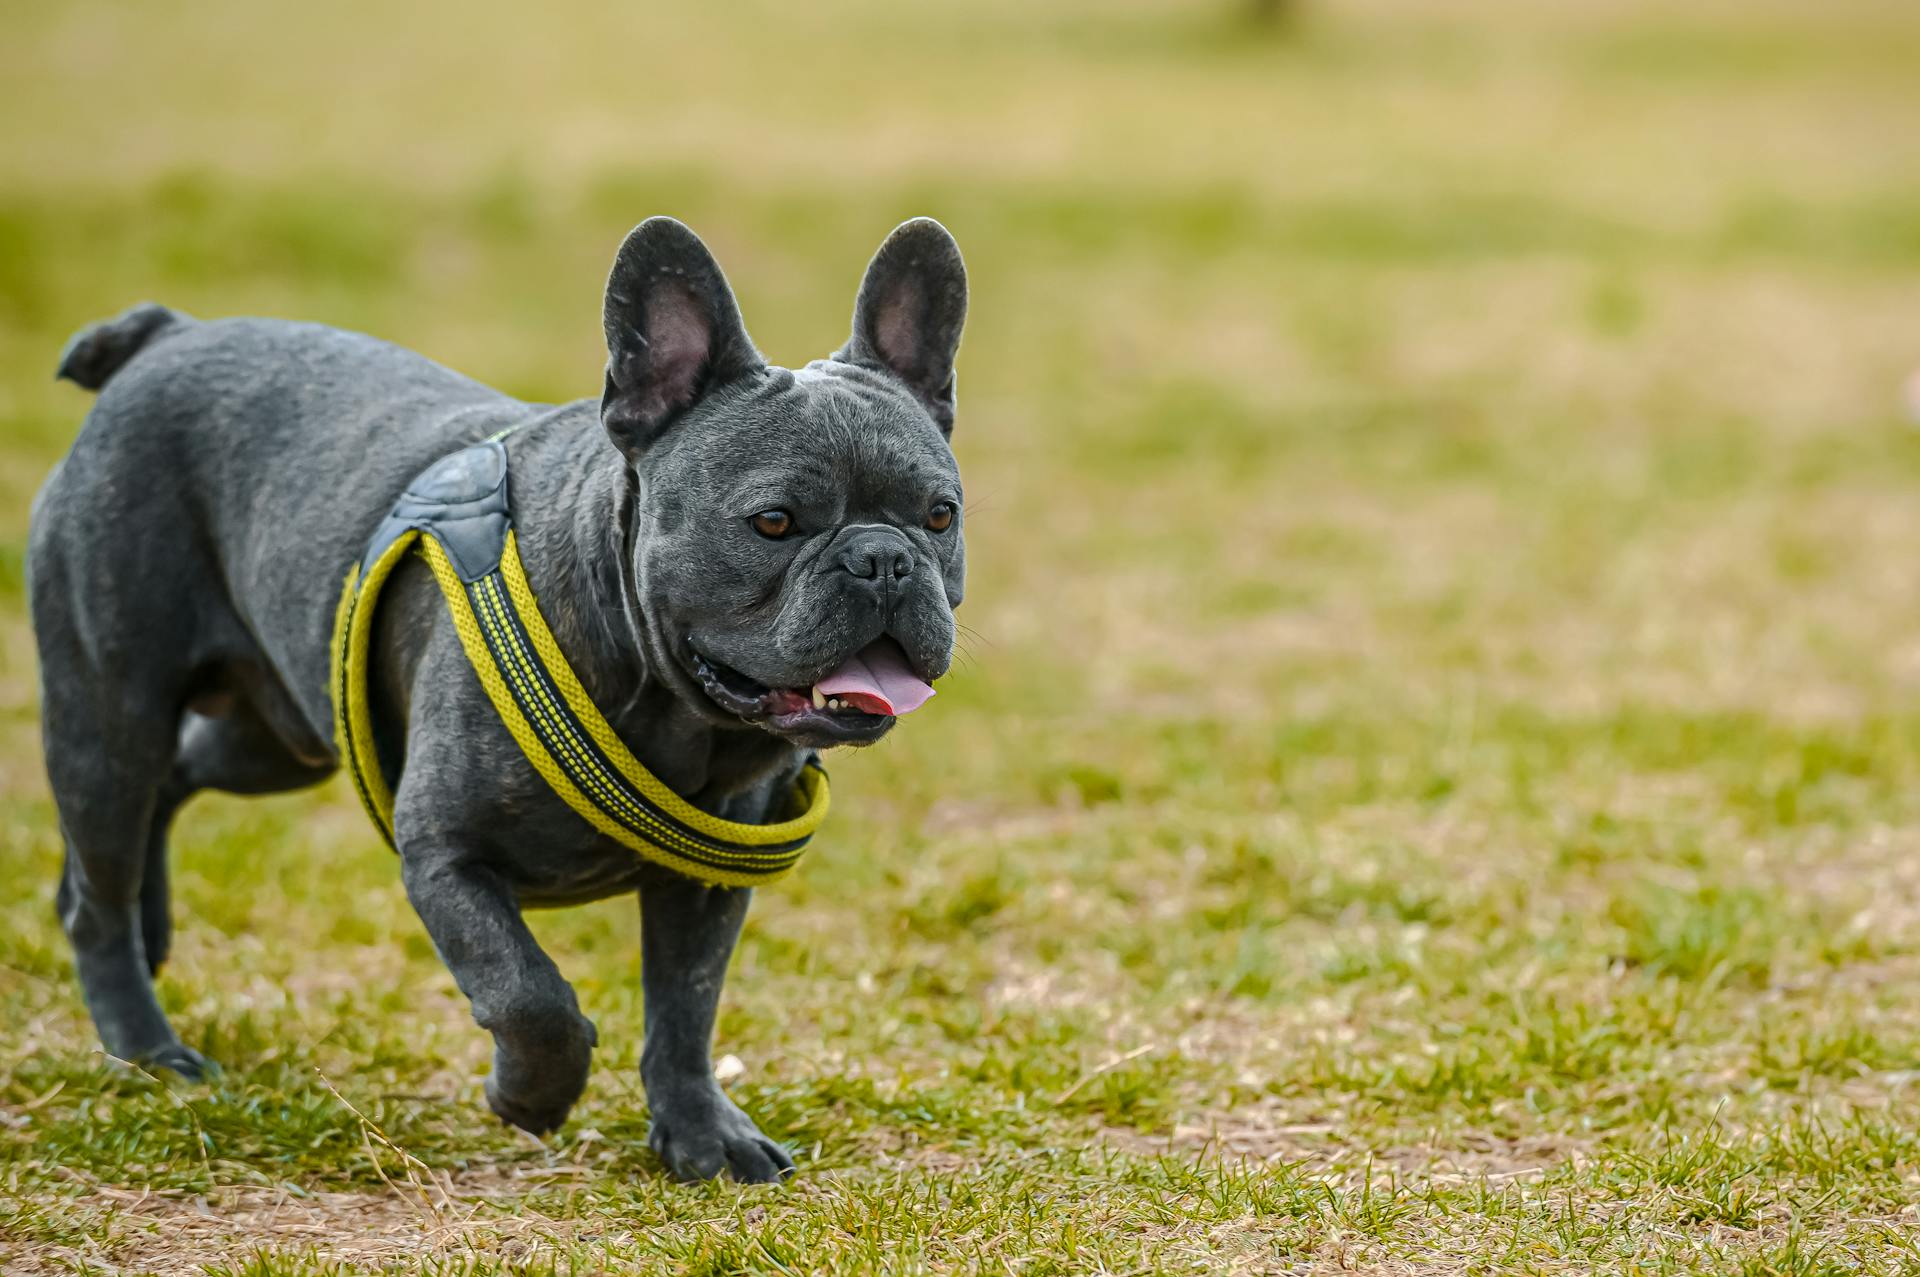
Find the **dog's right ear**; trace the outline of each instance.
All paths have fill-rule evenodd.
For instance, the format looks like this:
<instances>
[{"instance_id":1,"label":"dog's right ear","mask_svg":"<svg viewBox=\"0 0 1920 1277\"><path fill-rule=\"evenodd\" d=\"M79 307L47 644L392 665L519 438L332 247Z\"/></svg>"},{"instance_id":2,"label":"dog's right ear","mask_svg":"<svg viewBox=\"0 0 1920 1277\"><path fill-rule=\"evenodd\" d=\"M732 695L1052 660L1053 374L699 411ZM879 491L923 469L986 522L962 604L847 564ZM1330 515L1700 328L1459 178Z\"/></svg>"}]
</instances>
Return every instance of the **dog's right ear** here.
<instances>
[{"instance_id":1,"label":"dog's right ear","mask_svg":"<svg viewBox=\"0 0 1920 1277\"><path fill-rule=\"evenodd\" d=\"M765 367L745 329L733 294L714 256L690 229L672 217L650 217L628 234L617 255L605 295L604 323L609 355L601 412L602 422L614 445L633 463L672 421L710 390Z\"/></svg>"}]
</instances>

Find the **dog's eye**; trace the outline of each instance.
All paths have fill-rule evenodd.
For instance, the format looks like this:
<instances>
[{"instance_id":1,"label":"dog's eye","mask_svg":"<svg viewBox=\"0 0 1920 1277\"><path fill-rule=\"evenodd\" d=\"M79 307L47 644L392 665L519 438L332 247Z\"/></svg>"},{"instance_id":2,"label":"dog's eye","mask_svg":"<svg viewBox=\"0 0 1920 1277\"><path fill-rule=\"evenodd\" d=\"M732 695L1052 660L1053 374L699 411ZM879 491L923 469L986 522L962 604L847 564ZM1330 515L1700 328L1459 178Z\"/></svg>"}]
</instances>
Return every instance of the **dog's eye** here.
<instances>
[{"instance_id":1,"label":"dog's eye","mask_svg":"<svg viewBox=\"0 0 1920 1277\"><path fill-rule=\"evenodd\" d=\"M773 509L760 512L751 517L750 522L756 532L770 539L783 538L793 531L794 520L789 512L779 509Z\"/></svg>"},{"instance_id":2,"label":"dog's eye","mask_svg":"<svg viewBox=\"0 0 1920 1277\"><path fill-rule=\"evenodd\" d=\"M932 506L927 517L926 527L936 533L946 531L953 522L955 512L952 503L940 502Z\"/></svg>"}]
</instances>

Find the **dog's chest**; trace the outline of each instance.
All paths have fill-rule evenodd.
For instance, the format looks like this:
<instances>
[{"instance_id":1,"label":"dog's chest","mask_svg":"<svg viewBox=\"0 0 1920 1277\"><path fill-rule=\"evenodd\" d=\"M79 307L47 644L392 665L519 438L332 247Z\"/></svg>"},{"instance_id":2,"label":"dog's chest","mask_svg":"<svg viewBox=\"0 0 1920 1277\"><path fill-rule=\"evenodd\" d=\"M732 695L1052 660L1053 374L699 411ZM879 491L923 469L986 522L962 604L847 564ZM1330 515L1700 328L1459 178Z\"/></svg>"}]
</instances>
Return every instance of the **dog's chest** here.
<instances>
[{"instance_id":1,"label":"dog's chest","mask_svg":"<svg viewBox=\"0 0 1920 1277\"><path fill-rule=\"evenodd\" d=\"M586 903L639 889L649 881L661 878L665 873L617 843L584 826L570 810L564 813L574 828L559 820L530 820L523 823L530 844L539 846L539 853L514 856L507 873L522 904L531 907L554 907Z\"/></svg>"},{"instance_id":2,"label":"dog's chest","mask_svg":"<svg viewBox=\"0 0 1920 1277\"><path fill-rule=\"evenodd\" d=\"M552 907L586 903L677 877L672 870L649 860L593 826L560 797L498 726L467 697L453 696L435 706L429 715L441 725L414 734L422 754L408 761L410 812L429 818L436 831L419 839L430 844L450 841L473 849L527 907ZM757 822L767 819L773 793L793 780L780 772L719 805L728 818ZM402 837L403 856L410 840Z\"/></svg>"}]
</instances>

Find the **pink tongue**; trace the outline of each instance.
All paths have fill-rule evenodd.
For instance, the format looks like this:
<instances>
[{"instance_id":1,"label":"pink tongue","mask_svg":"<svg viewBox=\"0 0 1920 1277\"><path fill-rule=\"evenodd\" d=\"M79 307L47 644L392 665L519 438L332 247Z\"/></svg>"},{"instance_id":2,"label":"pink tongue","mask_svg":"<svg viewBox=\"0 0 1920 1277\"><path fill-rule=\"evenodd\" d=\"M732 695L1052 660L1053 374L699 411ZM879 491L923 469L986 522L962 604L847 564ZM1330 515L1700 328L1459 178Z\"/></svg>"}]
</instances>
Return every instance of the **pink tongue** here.
<instances>
[{"instance_id":1,"label":"pink tongue","mask_svg":"<svg viewBox=\"0 0 1920 1277\"><path fill-rule=\"evenodd\" d=\"M900 647L892 639L882 638L862 649L815 686L823 696L836 696L868 714L903 715L919 707L936 694L935 690L912 672Z\"/></svg>"}]
</instances>

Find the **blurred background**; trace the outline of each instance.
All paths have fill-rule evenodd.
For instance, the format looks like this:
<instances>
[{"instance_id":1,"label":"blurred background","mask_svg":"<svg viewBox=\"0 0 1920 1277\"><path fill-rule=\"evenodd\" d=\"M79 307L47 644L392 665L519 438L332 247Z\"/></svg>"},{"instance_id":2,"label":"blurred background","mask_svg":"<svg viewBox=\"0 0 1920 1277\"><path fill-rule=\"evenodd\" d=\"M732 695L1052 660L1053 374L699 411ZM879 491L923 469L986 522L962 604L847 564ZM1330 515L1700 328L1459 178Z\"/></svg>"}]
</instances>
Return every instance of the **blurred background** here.
<instances>
[{"instance_id":1,"label":"blurred background","mask_svg":"<svg viewBox=\"0 0 1920 1277\"><path fill-rule=\"evenodd\" d=\"M72 1056L91 1046L49 906L58 848L40 774L20 560L30 497L89 403L50 374L72 329L149 296L202 315L285 315L369 330L527 398L598 393L600 288L622 233L655 212L685 219L715 248L764 352L797 365L838 345L869 252L906 215L939 217L965 249L974 286L955 439L968 490L967 653L933 705L873 752L835 759L837 823L797 885L759 905L722 1030L761 1084L787 1084L789 1129L828 1129L817 1064L885 1046L904 1087L973 1107L1064 1085L1108 1052L1162 1044L1078 1094L1060 1121L1163 1132L1246 1106L1341 1113L1368 1096L1384 1132L1475 1126L1502 1089L1548 1096L1506 1132L1589 1130L1617 1079L1763 1067L1750 1006L1723 1002L1663 1036L1625 1028L1584 1065L1514 1063L1480 1091L1417 1084L1439 1038L1507 1060L1514 989L1602 1025L1631 1023L1607 974L1787 992L1768 1014L1836 1041L1835 1072L1888 1067L1920 1046L1890 979L1920 941L1920 628L1915 627L1920 451L1898 389L1920 358L1920 16L1911 0L1447 0L1094 0L696 5L10 2L0 47L0 791L13 1039ZM338 785L301 798L197 805L177 836L182 942L166 996L229 1064L329 1057L347 1022L392 1023L391 1070L424 1052L458 1096L485 1050L406 910L388 857ZM600 1022L606 1069L626 1068L639 1042L631 909L610 905L540 921ZM842 996L857 981L888 1012L877 1025Z\"/></svg>"},{"instance_id":2,"label":"blurred background","mask_svg":"<svg viewBox=\"0 0 1920 1277\"><path fill-rule=\"evenodd\" d=\"M301 316L374 331L526 397L571 399L598 386L597 296L619 235L651 212L681 215L714 244L765 350L794 364L833 348L865 255L902 215L932 213L957 232L976 278L961 431L979 569L968 612L983 658L950 699L992 697L1022 718L1140 714L1235 720L1308 707L1356 672L1383 692L1389 718L1442 693L1432 660L1515 693L1577 703L1600 675L1701 704L1856 704L1894 646L1894 583L1822 571L1906 530L1848 486L1900 480L1912 461L1894 423L1899 380L1916 360L1914 270L1920 259L1913 74L1920 22L1903 3L1503 4L1133 2L898 6L831 1L813 7L564 5L531 18L510 5L14 4L0 58L0 287L10 531L88 402L46 376L71 329L147 295L202 313ZM1784 561L1799 576L1787 609L1763 587ZM1850 651L1816 668L1806 625Z\"/></svg>"}]
</instances>

